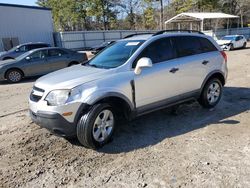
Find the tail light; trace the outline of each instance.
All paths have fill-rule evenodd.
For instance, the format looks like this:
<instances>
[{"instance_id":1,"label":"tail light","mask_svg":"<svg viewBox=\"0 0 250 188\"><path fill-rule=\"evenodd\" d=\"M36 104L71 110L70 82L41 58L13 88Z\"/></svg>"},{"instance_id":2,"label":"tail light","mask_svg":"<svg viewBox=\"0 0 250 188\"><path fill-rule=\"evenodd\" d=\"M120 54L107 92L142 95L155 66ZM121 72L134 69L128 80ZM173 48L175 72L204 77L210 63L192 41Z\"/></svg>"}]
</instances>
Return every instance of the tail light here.
<instances>
[{"instance_id":1,"label":"tail light","mask_svg":"<svg viewBox=\"0 0 250 188\"><path fill-rule=\"evenodd\" d=\"M227 64L227 56L225 52L224 51L220 51L220 52L224 59Z\"/></svg>"}]
</instances>

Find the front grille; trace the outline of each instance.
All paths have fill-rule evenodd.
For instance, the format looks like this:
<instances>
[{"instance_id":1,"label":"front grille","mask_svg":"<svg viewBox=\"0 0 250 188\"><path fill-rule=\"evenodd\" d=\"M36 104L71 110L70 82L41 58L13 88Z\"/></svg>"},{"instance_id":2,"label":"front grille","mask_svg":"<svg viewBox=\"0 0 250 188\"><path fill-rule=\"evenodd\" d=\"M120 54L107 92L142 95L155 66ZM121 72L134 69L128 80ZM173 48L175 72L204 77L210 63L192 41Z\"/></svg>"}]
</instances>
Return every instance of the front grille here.
<instances>
[{"instance_id":1,"label":"front grille","mask_svg":"<svg viewBox=\"0 0 250 188\"><path fill-rule=\"evenodd\" d=\"M45 91L45 90L42 89L34 86L30 95L30 100L34 102L38 102L42 97Z\"/></svg>"}]
</instances>

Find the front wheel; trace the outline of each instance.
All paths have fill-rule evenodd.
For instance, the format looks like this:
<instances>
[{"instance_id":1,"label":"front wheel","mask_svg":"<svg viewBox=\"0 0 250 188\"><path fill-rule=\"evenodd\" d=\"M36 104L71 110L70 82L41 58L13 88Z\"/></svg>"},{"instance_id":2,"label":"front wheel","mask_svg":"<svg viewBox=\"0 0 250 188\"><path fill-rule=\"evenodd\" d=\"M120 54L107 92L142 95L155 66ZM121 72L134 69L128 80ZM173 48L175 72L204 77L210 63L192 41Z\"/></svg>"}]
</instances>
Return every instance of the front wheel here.
<instances>
[{"instance_id":1,"label":"front wheel","mask_svg":"<svg viewBox=\"0 0 250 188\"><path fill-rule=\"evenodd\" d=\"M86 147L94 149L100 148L110 140L113 134L115 126L116 121L116 117L112 107L108 104L102 103L100 104L94 105L88 112L81 117L77 125L77 137L80 143Z\"/></svg>"},{"instance_id":2,"label":"front wheel","mask_svg":"<svg viewBox=\"0 0 250 188\"><path fill-rule=\"evenodd\" d=\"M203 107L208 108L212 108L216 106L220 100L221 99L222 91L222 84L220 80L216 78L212 78L214 79L209 80L205 85L201 94L200 99L199 97L199 102Z\"/></svg>"},{"instance_id":3,"label":"front wheel","mask_svg":"<svg viewBox=\"0 0 250 188\"><path fill-rule=\"evenodd\" d=\"M234 46L235 45L231 44L229 46L229 51L232 50L234 50Z\"/></svg>"}]
</instances>

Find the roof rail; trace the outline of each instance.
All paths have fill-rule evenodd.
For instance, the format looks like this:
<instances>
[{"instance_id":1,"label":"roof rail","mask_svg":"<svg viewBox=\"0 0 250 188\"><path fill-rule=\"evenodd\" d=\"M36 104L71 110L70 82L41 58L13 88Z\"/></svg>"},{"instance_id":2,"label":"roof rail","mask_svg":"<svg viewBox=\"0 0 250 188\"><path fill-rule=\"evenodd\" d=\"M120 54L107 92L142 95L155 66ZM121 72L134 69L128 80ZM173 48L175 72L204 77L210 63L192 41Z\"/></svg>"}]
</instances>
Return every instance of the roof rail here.
<instances>
[{"instance_id":1,"label":"roof rail","mask_svg":"<svg viewBox=\"0 0 250 188\"><path fill-rule=\"evenodd\" d=\"M144 33L136 33L125 36L124 39L132 37L138 35L152 34L153 34L154 36L155 32L148 32Z\"/></svg>"},{"instance_id":2,"label":"roof rail","mask_svg":"<svg viewBox=\"0 0 250 188\"><path fill-rule=\"evenodd\" d=\"M152 35L154 36L162 34L168 32L181 32L194 33L203 34L204 36L204 33L196 30L162 30L158 32L157 32L154 34Z\"/></svg>"}]
</instances>

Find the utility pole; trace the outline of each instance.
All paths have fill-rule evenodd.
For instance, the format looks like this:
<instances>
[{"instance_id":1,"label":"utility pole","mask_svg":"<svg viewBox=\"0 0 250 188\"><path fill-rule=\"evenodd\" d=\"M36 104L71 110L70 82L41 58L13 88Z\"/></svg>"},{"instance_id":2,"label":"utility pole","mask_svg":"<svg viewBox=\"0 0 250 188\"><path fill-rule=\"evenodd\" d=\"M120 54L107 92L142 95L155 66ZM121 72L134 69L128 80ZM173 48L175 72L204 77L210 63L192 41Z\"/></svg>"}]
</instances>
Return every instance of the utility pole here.
<instances>
[{"instance_id":1,"label":"utility pole","mask_svg":"<svg viewBox=\"0 0 250 188\"><path fill-rule=\"evenodd\" d=\"M161 14L160 12L161 16L160 15L161 18L161 30L163 30L163 24L164 20L163 13L163 0L160 0L160 7L161 11L160 9Z\"/></svg>"},{"instance_id":2,"label":"utility pole","mask_svg":"<svg viewBox=\"0 0 250 188\"><path fill-rule=\"evenodd\" d=\"M164 20L163 13L163 0L157 0L155 1L159 1L160 5L160 29L163 30L163 24Z\"/></svg>"}]
</instances>

